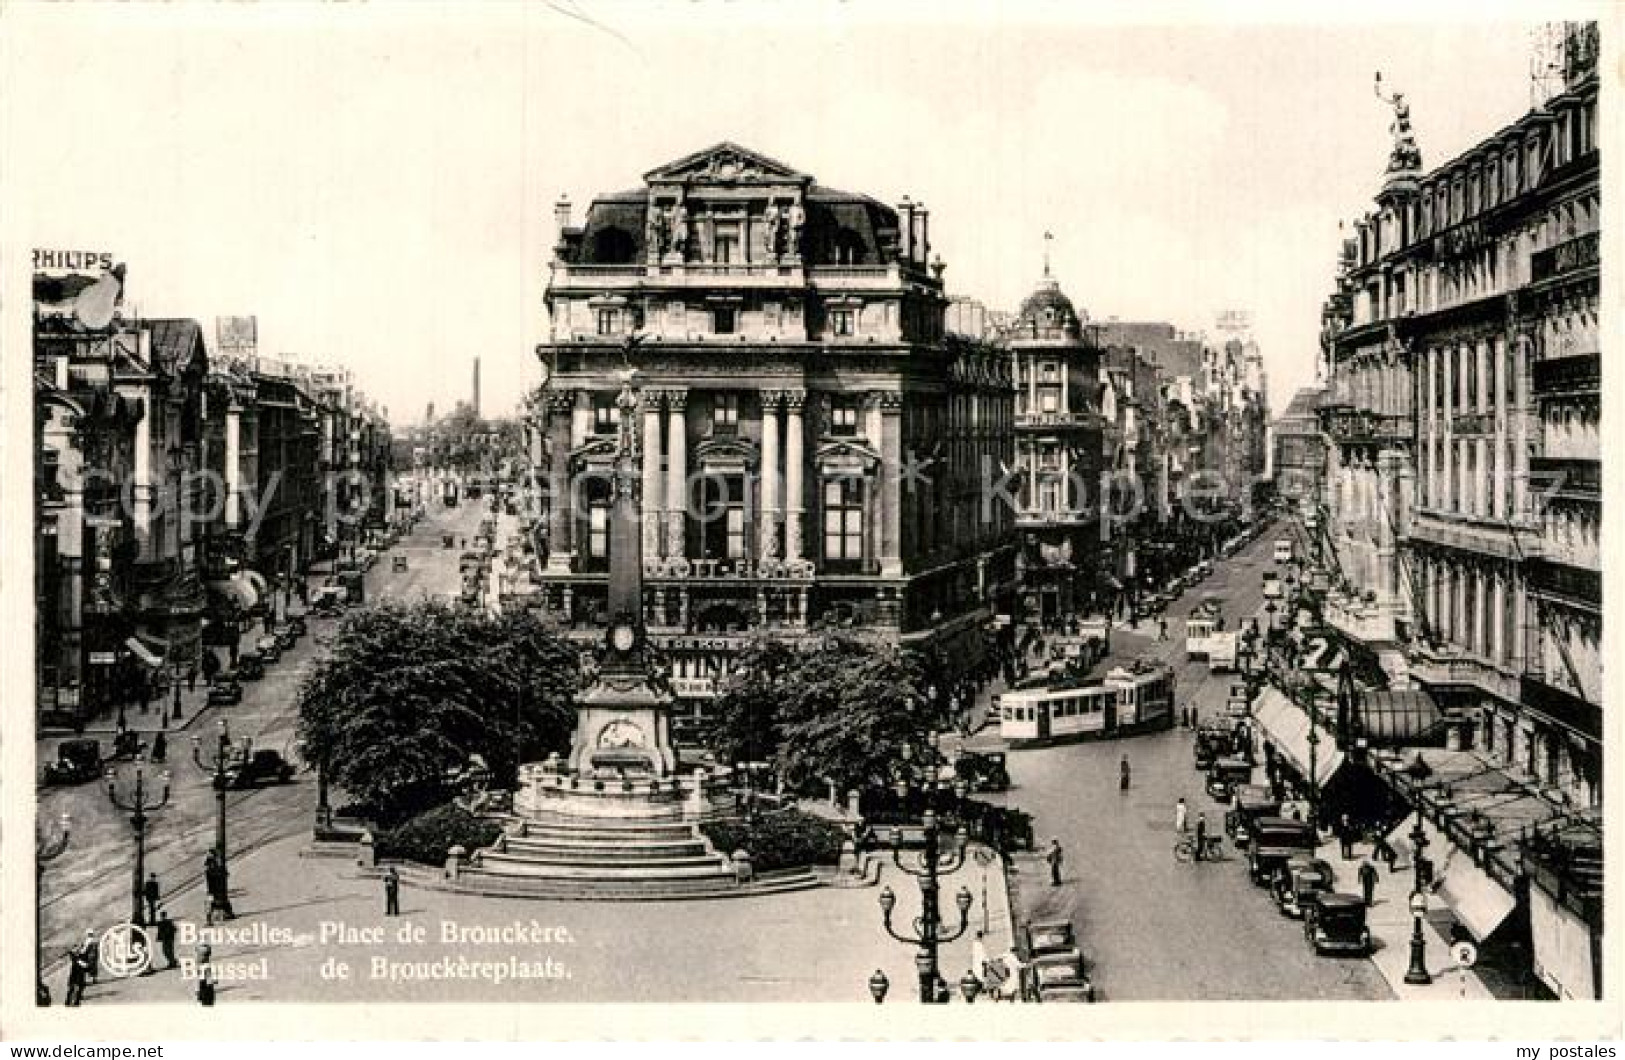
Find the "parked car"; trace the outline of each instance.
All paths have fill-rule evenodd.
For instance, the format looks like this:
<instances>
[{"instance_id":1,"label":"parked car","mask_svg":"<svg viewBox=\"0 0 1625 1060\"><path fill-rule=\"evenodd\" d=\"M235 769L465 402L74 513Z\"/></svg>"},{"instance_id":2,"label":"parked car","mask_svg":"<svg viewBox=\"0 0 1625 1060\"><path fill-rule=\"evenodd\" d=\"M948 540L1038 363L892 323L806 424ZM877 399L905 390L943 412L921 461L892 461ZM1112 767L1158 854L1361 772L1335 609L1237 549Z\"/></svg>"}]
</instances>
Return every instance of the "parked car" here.
<instances>
[{"instance_id":1,"label":"parked car","mask_svg":"<svg viewBox=\"0 0 1625 1060\"><path fill-rule=\"evenodd\" d=\"M285 783L292 779L294 768L278 751L269 749L251 751L228 765L224 772L226 787L237 789L254 787L264 783Z\"/></svg>"},{"instance_id":2,"label":"parked car","mask_svg":"<svg viewBox=\"0 0 1625 1060\"><path fill-rule=\"evenodd\" d=\"M1338 893L1325 893L1320 896L1305 918L1305 938L1317 955L1338 954L1369 955L1372 949L1371 935L1366 920L1366 908L1361 896Z\"/></svg>"},{"instance_id":3,"label":"parked car","mask_svg":"<svg viewBox=\"0 0 1625 1060\"><path fill-rule=\"evenodd\" d=\"M259 637L255 643L255 649L263 663L275 663L279 661L282 649L276 637L271 635Z\"/></svg>"},{"instance_id":4,"label":"parked car","mask_svg":"<svg viewBox=\"0 0 1625 1060\"><path fill-rule=\"evenodd\" d=\"M1237 847L1247 846L1251 840L1253 822L1262 817L1275 817L1280 815L1281 801L1273 796L1270 790L1261 786L1248 784L1237 786L1233 793L1232 808L1225 816L1225 829Z\"/></svg>"},{"instance_id":5,"label":"parked car","mask_svg":"<svg viewBox=\"0 0 1625 1060\"><path fill-rule=\"evenodd\" d=\"M297 641L297 637L292 631L291 627L285 624L274 627L272 635L279 653L291 650Z\"/></svg>"},{"instance_id":6,"label":"parked car","mask_svg":"<svg viewBox=\"0 0 1625 1060\"><path fill-rule=\"evenodd\" d=\"M1026 941L1030 957L1035 958L1049 954L1063 953L1077 950L1077 941L1072 924L1068 921L1041 921L1029 923L1025 928Z\"/></svg>"},{"instance_id":7,"label":"parked car","mask_svg":"<svg viewBox=\"0 0 1625 1060\"><path fill-rule=\"evenodd\" d=\"M265 663L257 651L246 651L239 654L236 671L242 680L249 681L256 681L262 679L265 673Z\"/></svg>"},{"instance_id":8,"label":"parked car","mask_svg":"<svg viewBox=\"0 0 1625 1060\"><path fill-rule=\"evenodd\" d=\"M1255 884L1262 886L1273 879L1278 869L1282 868L1293 855L1314 853L1317 838L1313 827L1307 822L1282 817L1260 817L1253 823L1252 838L1248 855L1250 877Z\"/></svg>"},{"instance_id":9,"label":"parked car","mask_svg":"<svg viewBox=\"0 0 1625 1060\"><path fill-rule=\"evenodd\" d=\"M207 696L207 704L216 706L233 705L240 703L243 697L243 690L241 685L236 679L224 680L219 675L210 683Z\"/></svg>"},{"instance_id":10,"label":"parked car","mask_svg":"<svg viewBox=\"0 0 1625 1060\"><path fill-rule=\"evenodd\" d=\"M1290 856L1277 878L1275 889L1275 900L1282 915L1298 919L1309 919L1309 910L1319 903L1319 899L1335 890L1335 877L1331 864L1309 854Z\"/></svg>"},{"instance_id":11,"label":"parked car","mask_svg":"<svg viewBox=\"0 0 1625 1060\"><path fill-rule=\"evenodd\" d=\"M1030 973L1040 1003L1073 1002L1093 1002L1094 990L1086 972L1081 952L1075 948L1067 951L1035 957L1030 966Z\"/></svg>"},{"instance_id":12,"label":"parked car","mask_svg":"<svg viewBox=\"0 0 1625 1060\"><path fill-rule=\"evenodd\" d=\"M982 792L1003 792L1010 788L1010 780L1004 752L987 752L965 751L960 754L954 764L955 777L965 782L971 791Z\"/></svg>"},{"instance_id":13,"label":"parked car","mask_svg":"<svg viewBox=\"0 0 1625 1060\"><path fill-rule=\"evenodd\" d=\"M103 762L99 742L94 739L68 739L58 745L56 761L45 764L43 772L43 783L50 785L71 785L99 779L103 772Z\"/></svg>"},{"instance_id":14,"label":"parked car","mask_svg":"<svg viewBox=\"0 0 1625 1060\"><path fill-rule=\"evenodd\" d=\"M295 637L302 637L308 633L308 626L304 615L297 615L289 617L288 625Z\"/></svg>"},{"instance_id":15,"label":"parked car","mask_svg":"<svg viewBox=\"0 0 1625 1060\"><path fill-rule=\"evenodd\" d=\"M1236 787L1250 783L1254 766L1250 759L1233 755L1228 757L1217 758L1209 768L1206 790L1211 797L1219 801L1226 801L1230 800Z\"/></svg>"}]
</instances>

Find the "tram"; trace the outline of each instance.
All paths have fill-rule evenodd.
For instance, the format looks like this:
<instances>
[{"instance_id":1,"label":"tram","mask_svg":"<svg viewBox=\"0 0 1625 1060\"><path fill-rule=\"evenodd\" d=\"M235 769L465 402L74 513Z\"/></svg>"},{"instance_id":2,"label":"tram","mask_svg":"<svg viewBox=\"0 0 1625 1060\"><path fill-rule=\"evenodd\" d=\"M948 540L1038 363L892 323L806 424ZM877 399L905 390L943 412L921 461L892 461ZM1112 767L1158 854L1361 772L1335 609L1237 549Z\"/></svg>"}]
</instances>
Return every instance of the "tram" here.
<instances>
[{"instance_id":1,"label":"tram","mask_svg":"<svg viewBox=\"0 0 1625 1060\"><path fill-rule=\"evenodd\" d=\"M997 701L1002 737L1011 748L1018 748L1095 738L1116 737L1171 727L1174 714L1175 676L1171 666L1152 660L1140 660L1128 666L1113 668L1102 681L1076 687L1006 691Z\"/></svg>"}]
</instances>

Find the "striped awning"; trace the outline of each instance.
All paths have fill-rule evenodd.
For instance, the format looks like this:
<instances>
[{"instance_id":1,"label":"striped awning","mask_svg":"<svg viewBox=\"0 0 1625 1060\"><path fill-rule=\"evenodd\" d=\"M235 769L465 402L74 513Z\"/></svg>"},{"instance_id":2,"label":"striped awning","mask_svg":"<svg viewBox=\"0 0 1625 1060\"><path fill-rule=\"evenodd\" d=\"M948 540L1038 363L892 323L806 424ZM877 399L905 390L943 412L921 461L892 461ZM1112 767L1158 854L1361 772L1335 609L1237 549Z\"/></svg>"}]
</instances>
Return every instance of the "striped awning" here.
<instances>
[{"instance_id":1,"label":"striped awning","mask_svg":"<svg viewBox=\"0 0 1625 1060\"><path fill-rule=\"evenodd\" d=\"M1351 720L1351 737L1364 740L1372 747L1443 745L1445 734L1444 717L1434 697L1427 690L1410 690L1368 689L1356 693L1354 701L1354 716Z\"/></svg>"},{"instance_id":2,"label":"striped awning","mask_svg":"<svg viewBox=\"0 0 1625 1060\"><path fill-rule=\"evenodd\" d=\"M234 607L245 611L253 608L259 599L259 595L252 584L243 573L238 573L228 578L211 581L208 586L210 592L227 601Z\"/></svg>"},{"instance_id":3,"label":"striped awning","mask_svg":"<svg viewBox=\"0 0 1625 1060\"><path fill-rule=\"evenodd\" d=\"M1265 686L1254 708L1254 717L1260 731L1306 779L1312 775L1319 786L1324 787L1344 763L1345 757L1330 731L1320 731L1316 741L1310 742L1311 719L1305 711L1273 686Z\"/></svg>"}]
</instances>

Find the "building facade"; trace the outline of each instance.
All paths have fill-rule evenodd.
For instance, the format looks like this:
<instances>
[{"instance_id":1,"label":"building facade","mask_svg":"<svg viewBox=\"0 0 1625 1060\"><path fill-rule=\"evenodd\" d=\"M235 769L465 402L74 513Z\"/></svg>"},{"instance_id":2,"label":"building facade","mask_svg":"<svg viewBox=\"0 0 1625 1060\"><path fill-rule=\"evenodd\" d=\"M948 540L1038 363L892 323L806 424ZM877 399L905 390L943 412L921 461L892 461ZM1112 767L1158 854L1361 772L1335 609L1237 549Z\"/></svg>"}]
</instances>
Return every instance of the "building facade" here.
<instances>
[{"instance_id":1,"label":"building facade","mask_svg":"<svg viewBox=\"0 0 1625 1060\"><path fill-rule=\"evenodd\" d=\"M1275 492L1278 499L1301 511L1306 501L1310 509L1319 508L1321 501L1326 459L1326 448L1320 425L1318 410L1323 391L1318 388L1303 388L1296 393L1273 425L1272 434L1273 452L1272 467Z\"/></svg>"},{"instance_id":2,"label":"building facade","mask_svg":"<svg viewBox=\"0 0 1625 1060\"><path fill-rule=\"evenodd\" d=\"M1073 614L1098 577L1101 555L1099 497L1104 444L1099 405L1100 354L1084 324L1087 314L1080 314L1045 267L1045 275L1018 310L1003 339L1010 352L1015 388L1015 464L1021 485L1016 523L1020 538L1025 613L1045 621Z\"/></svg>"},{"instance_id":3,"label":"building facade","mask_svg":"<svg viewBox=\"0 0 1625 1060\"><path fill-rule=\"evenodd\" d=\"M539 424L548 463L546 562L536 603L578 629L601 622L607 586L611 461L623 368L638 370L646 621L657 646L667 653L680 708L673 721L685 734L702 721L716 681L749 634L767 629L795 637L824 626L865 630L906 643L979 651L980 625L1014 588L1013 504L982 504L983 482L1014 461L1009 359L974 340L945 336L941 261L930 265L929 211L906 200L895 210L868 196L824 188L804 173L726 142L650 171L639 188L595 198L580 225L572 224L568 202L558 204L559 239L546 293L551 339L538 351L550 375Z\"/></svg>"},{"instance_id":4,"label":"building facade","mask_svg":"<svg viewBox=\"0 0 1625 1060\"><path fill-rule=\"evenodd\" d=\"M1395 682L1414 683L1432 694L1453 722L1450 754L1471 756L1476 775L1500 785L1490 803L1451 788L1401 784L1464 854L1489 874L1477 887L1497 913L1471 930L1492 935L1512 909L1522 909L1536 973L1560 996L1600 997L1602 714L1598 273L1600 207L1595 24L1569 24L1560 29L1563 88L1518 120L1440 167L1424 172L1403 99L1395 97L1394 148L1377 208L1357 225L1325 314L1326 393L1321 414L1329 444L1326 500L1344 592L1327 598L1326 620L1367 645L1390 646L1383 663ZM1449 769L1446 759L1421 755L1416 769Z\"/></svg>"}]
</instances>

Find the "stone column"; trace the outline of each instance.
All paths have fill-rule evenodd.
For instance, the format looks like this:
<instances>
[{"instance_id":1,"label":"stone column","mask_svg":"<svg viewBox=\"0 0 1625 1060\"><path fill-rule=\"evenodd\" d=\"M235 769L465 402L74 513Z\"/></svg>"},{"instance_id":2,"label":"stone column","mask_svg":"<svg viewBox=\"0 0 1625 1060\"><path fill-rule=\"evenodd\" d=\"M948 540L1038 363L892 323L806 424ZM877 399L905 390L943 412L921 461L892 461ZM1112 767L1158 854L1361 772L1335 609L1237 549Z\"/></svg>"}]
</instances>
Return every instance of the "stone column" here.
<instances>
[{"instance_id":1,"label":"stone column","mask_svg":"<svg viewBox=\"0 0 1625 1060\"><path fill-rule=\"evenodd\" d=\"M761 392L762 414L762 429L760 483L760 509L758 525L759 555L764 561L778 557L778 526L781 515L779 457L779 436L778 411L783 392L769 390Z\"/></svg>"},{"instance_id":2,"label":"stone column","mask_svg":"<svg viewBox=\"0 0 1625 1060\"><path fill-rule=\"evenodd\" d=\"M1026 443L1028 489L1022 507L1027 512L1036 512L1040 506L1040 499L1038 482L1039 446L1029 438Z\"/></svg>"},{"instance_id":3,"label":"stone column","mask_svg":"<svg viewBox=\"0 0 1625 1060\"><path fill-rule=\"evenodd\" d=\"M667 452L667 488L665 494L667 514L667 542L666 557L671 558L683 558L686 554L686 511L688 503L686 449L686 390L677 390L667 393L669 415Z\"/></svg>"},{"instance_id":4,"label":"stone column","mask_svg":"<svg viewBox=\"0 0 1625 1060\"><path fill-rule=\"evenodd\" d=\"M1454 370L1457 351L1456 346L1448 346L1440 351L1443 365L1442 391L1443 399L1438 436L1438 442L1442 455L1440 493L1438 507L1442 510L1453 510L1455 463L1454 437L1452 420L1455 411Z\"/></svg>"},{"instance_id":5,"label":"stone column","mask_svg":"<svg viewBox=\"0 0 1625 1060\"><path fill-rule=\"evenodd\" d=\"M642 554L645 562L659 558L663 555L661 528L663 501L661 473L661 454L662 450L660 392L651 391L643 394L642 453Z\"/></svg>"},{"instance_id":6,"label":"stone column","mask_svg":"<svg viewBox=\"0 0 1625 1060\"><path fill-rule=\"evenodd\" d=\"M573 418L576 396L573 391L549 393L547 400L547 428L549 436L549 533L547 571L556 574L567 573L572 569L573 553L573 518L574 506L573 485L568 464L572 440Z\"/></svg>"},{"instance_id":7,"label":"stone column","mask_svg":"<svg viewBox=\"0 0 1625 1060\"><path fill-rule=\"evenodd\" d=\"M1060 413L1065 414L1070 412L1069 399L1069 369L1067 360L1063 354L1060 365L1060 395L1058 407Z\"/></svg>"},{"instance_id":8,"label":"stone column","mask_svg":"<svg viewBox=\"0 0 1625 1060\"><path fill-rule=\"evenodd\" d=\"M1026 362L1028 377L1028 396L1027 413L1031 415L1035 414L1040 410L1037 398L1038 364L1036 353L1029 353Z\"/></svg>"},{"instance_id":9,"label":"stone column","mask_svg":"<svg viewBox=\"0 0 1625 1060\"><path fill-rule=\"evenodd\" d=\"M1494 518L1503 519L1507 517L1508 464L1507 460L1508 434L1507 411L1507 352L1504 338L1497 337L1492 348L1493 368L1494 456L1492 499L1489 511Z\"/></svg>"},{"instance_id":10,"label":"stone column","mask_svg":"<svg viewBox=\"0 0 1625 1060\"><path fill-rule=\"evenodd\" d=\"M1437 441L1438 419L1436 411L1436 377L1437 349L1429 348L1425 353L1422 360L1425 379L1423 386L1422 430L1424 443L1425 488L1423 492L1424 501L1430 507L1436 506L1438 493L1437 456Z\"/></svg>"},{"instance_id":11,"label":"stone column","mask_svg":"<svg viewBox=\"0 0 1625 1060\"><path fill-rule=\"evenodd\" d=\"M1512 517L1521 522L1528 514L1528 409L1529 403L1528 374L1529 370L1528 357L1529 340L1523 335L1514 340L1513 378L1511 390L1513 397L1509 413L1514 425L1514 447L1512 455L1513 494L1514 500Z\"/></svg>"},{"instance_id":12,"label":"stone column","mask_svg":"<svg viewBox=\"0 0 1625 1060\"><path fill-rule=\"evenodd\" d=\"M1471 642L1474 652L1486 657L1491 654L1488 644L1488 587L1484 569L1480 563L1475 563L1470 573L1472 589Z\"/></svg>"},{"instance_id":13,"label":"stone column","mask_svg":"<svg viewBox=\"0 0 1625 1060\"><path fill-rule=\"evenodd\" d=\"M787 408L785 442L785 497L787 513L785 555L788 560L804 559L804 528L805 510L803 414L806 398L805 391L792 391L786 397Z\"/></svg>"},{"instance_id":14,"label":"stone column","mask_svg":"<svg viewBox=\"0 0 1625 1060\"><path fill-rule=\"evenodd\" d=\"M1497 571L1494 577L1492 598L1491 651L1492 657L1499 662L1505 661L1507 654L1507 646L1505 622L1506 606L1506 575L1504 571Z\"/></svg>"},{"instance_id":15,"label":"stone column","mask_svg":"<svg viewBox=\"0 0 1625 1060\"><path fill-rule=\"evenodd\" d=\"M901 457L900 413L903 394L895 392L883 392L880 397L881 421L881 434L878 447L881 459L878 475L881 488L881 547L880 552L881 572L882 576L895 577L902 575L900 519L901 485L899 481Z\"/></svg>"}]
</instances>

